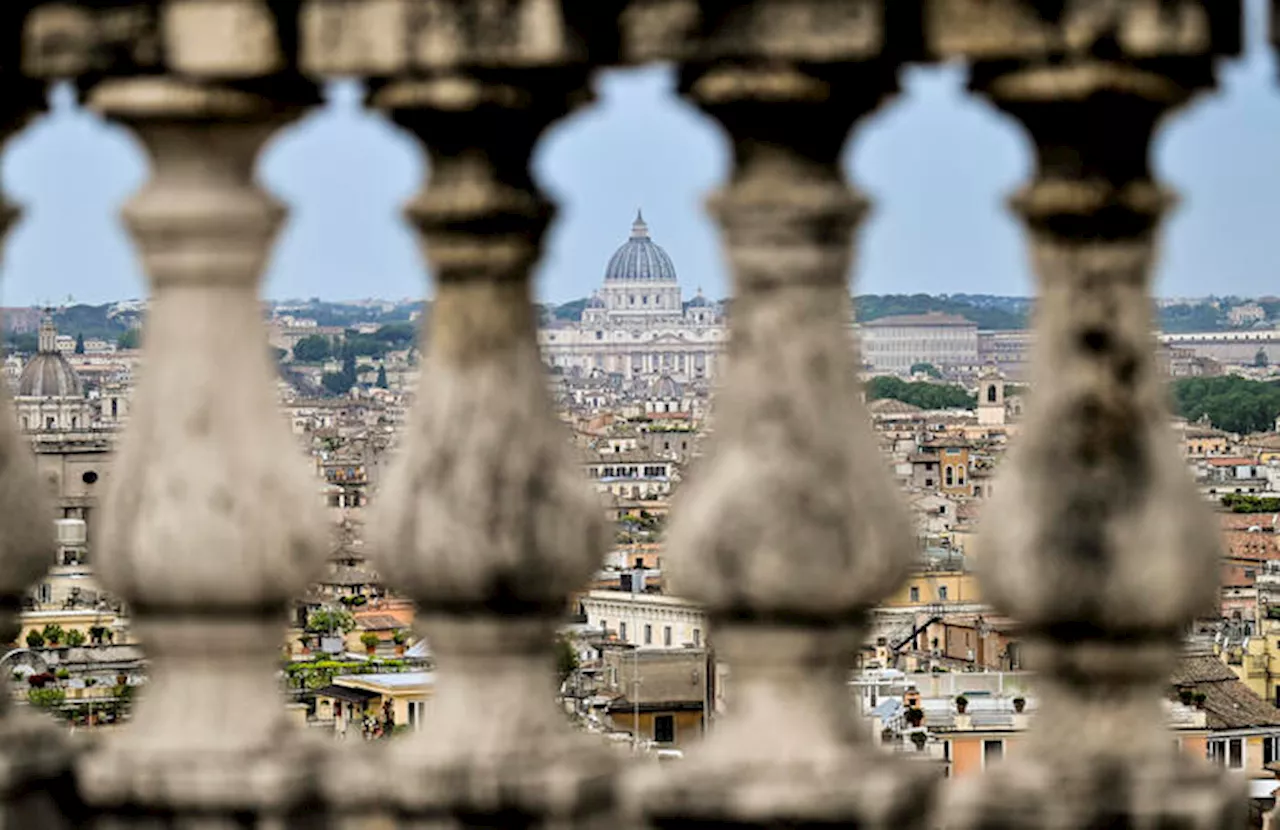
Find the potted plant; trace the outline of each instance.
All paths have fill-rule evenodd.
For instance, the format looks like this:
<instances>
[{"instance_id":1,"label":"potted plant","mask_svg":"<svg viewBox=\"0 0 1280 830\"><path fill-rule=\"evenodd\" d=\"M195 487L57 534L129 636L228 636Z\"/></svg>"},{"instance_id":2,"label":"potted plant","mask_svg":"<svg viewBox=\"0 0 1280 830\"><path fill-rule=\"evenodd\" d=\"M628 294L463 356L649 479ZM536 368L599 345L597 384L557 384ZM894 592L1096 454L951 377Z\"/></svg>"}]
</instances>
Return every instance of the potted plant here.
<instances>
[{"instance_id":1,"label":"potted plant","mask_svg":"<svg viewBox=\"0 0 1280 830\"><path fill-rule=\"evenodd\" d=\"M962 694L955 698L955 703L958 714L965 714L969 703L969 699Z\"/></svg>"},{"instance_id":2,"label":"potted plant","mask_svg":"<svg viewBox=\"0 0 1280 830\"><path fill-rule=\"evenodd\" d=\"M83 645L86 639L85 634L78 629L71 629L66 632L65 639L67 647L79 647Z\"/></svg>"},{"instance_id":3,"label":"potted plant","mask_svg":"<svg viewBox=\"0 0 1280 830\"><path fill-rule=\"evenodd\" d=\"M35 673L28 676L27 680L30 687L39 689L44 687L55 681L55 676L47 672Z\"/></svg>"},{"instance_id":4,"label":"potted plant","mask_svg":"<svg viewBox=\"0 0 1280 830\"><path fill-rule=\"evenodd\" d=\"M923 722L925 715L923 708L913 707L906 708L905 717L908 723L913 727L919 727Z\"/></svg>"},{"instance_id":5,"label":"potted plant","mask_svg":"<svg viewBox=\"0 0 1280 830\"><path fill-rule=\"evenodd\" d=\"M64 630L58 623L50 623L45 626L42 633L45 639L51 647L57 647L64 636Z\"/></svg>"},{"instance_id":6,"label":"potted plant","mask_svg":"<svg viewBox=\"0 0 1280 830\"><path fill-rule=\"evenodd\" d=\"M1178 690L1179 700L1184 706L1190 706L1193 704L1194 696L1194 690L1189 687L1183 687Z\"/></svg>"},{"instance_id":7,"label":"potted plant","mask_svg":"<svg viewBox=\"0 0 1280 830\"><path fill-rule=\"evenodd\" d=\"M1016 713L1023 713L1026 705L1026 699L1021 696L1013 698L1013 705Z\"/></svg>"},{"instance_id":8,"label":"potted plant","mask_svg":"<svg viewBox=\"0 0 1280 830\"><path fill-rule=\"evenodd\" d=\"M393 641L395 645L395 652L397 656L403 656L405 652L408 638L408 634L402 629L396 629L393 634Z\"/></svg>"},{"instance_id":9,"label":"potted plant","mask_svg":"<svg viewBox=\"0 0 1280 830\"><path fill-rule=\"evenodd\" d=\"M915 746L917 751L923 751L927 742L927 736L926 732L918 730L919 731L913 731L910 735L910 739Z\"/></svg>"},{"instance_id":10,"label":"potted plant","mask_svg":"<svg viewBox=\"0 0 1280 830\"><path fill-rule=\"evenodd\" d=\"M1196 709L1203 710L1208 696L1202 691L1195 691L1192 696L1192 702Z\"/></svg>"},{"instance_id":11,"label":"potted plant","mask_svg":"<svg viewBox=\"0 0 1280 830\"><path fill-rule=\"evenodd\" d=\"M365 646L367 654L372 655L374 654L379 643L380 639L376 633L368 631L360 635L360 642Z\"/></svg>"},{"instance_id":12,"label":"potted plant","mask_svg":"<svg viewBox=\"0 0 1280 830\"><path fill-rule=\"evenodd\" d=\"M44 647L45 643L45 638L41 632L35 629L31 629L26 636L26 643L28 648L35 649Z\"/></svg>"},{"instance_id":13,"label":"potted plant","mask_svg":"<svg viewBox=\"0 0 1280 830\"><path fill-rule=\"evenodd\" d=\"M59 680L66 680L70 678L70 672L67 668L63 667L64 668L58 668L55 673L55 677Z\"/></svg>"},{"instance_id":14,"label":"potted plant","mask_svg":"<svg viewBox=\"0 0 1280 830\"><path fill-rule=\"evenodd\" d=\"M89 637L92 644L97 645L103 644L107 631L107 627L102 625L94 625L89 627Z\"/></svg>"}]
</instances>

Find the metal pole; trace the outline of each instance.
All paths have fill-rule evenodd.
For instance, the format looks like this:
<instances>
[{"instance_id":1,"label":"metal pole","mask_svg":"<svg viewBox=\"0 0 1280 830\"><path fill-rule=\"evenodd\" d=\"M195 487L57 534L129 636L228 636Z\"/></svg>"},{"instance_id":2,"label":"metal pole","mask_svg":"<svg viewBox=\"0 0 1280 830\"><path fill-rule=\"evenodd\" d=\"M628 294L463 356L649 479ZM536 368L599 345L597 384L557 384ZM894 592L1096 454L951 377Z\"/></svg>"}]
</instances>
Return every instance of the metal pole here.
<instances>
[{"instance_id":1,"label":"metal pole","mask_svg":"<svg viewBox=\"0 0 1280 830\"><path fill-rule=\"evenodd\" d=\"M639 686L638 657L638 646L633 647L633 682L632 686L633 702L633 755L638 751L639 733L640 729L638 692Z\"/></svg>"}]
</instances>

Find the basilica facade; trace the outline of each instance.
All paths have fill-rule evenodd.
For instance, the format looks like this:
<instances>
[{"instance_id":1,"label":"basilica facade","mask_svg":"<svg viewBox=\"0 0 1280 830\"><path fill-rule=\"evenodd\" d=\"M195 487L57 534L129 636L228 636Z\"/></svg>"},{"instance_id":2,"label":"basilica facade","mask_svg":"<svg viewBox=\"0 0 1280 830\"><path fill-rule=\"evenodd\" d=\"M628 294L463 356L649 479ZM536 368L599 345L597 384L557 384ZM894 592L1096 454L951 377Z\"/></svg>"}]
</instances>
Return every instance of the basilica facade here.
<instances>
[{"instance_id":1,"label":"basilica facade","mask_svg":"<svg viewBox=\"0 0 1280 830\"><path fill-rule=\"evenodd\" d=\"M554 370L570 376L619 375L630 380L669 378L683 384L714 379L728 332L720 309L699 293L686 304L673 262L665 250L653 241L643 217L638 213L628 240L613 254L606 269L603 285L588 301L579 321L561 321L538 331L545 363Z\"/></svg>"}]
</instances>

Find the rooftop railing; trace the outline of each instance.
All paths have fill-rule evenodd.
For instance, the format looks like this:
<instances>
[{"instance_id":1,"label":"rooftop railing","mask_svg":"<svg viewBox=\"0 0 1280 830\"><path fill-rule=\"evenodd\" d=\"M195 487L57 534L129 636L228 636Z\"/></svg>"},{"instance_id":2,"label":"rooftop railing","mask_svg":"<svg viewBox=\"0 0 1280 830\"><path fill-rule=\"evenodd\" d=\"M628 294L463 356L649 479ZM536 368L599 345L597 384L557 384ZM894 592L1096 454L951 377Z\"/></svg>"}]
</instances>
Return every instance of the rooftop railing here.
<instances>
[{"instance_id":1,"label":"rooftop railing","mask_svg":"<svg viewBox=\"0 0 1280 830\"><path fill-rule=\"evenodd\" d=\"M141 377L115 465L95 561L104 586L130 604L152 675L132 722L87 749L68 744L0 695L0 798L5 826L28 828L488 826L1238 827L1246 795L1211 769L1180 760L1165 729L1160 696L1186 624L1215 598L1216 534L1169 433L1154 355L1149 287L1162 219L1175 201L1147 160L1156 127L1214 84L1217 61L1239 51L1242 9L1230 0L329 0L14 0L0 5L0 138L21 130L55 80L72 80L84 104L133 132L151 156L151 179L123 208L151 284ZM907 64L964 60L971 90L1022 124L1036 151L1032 180L1014 196L1038 281L1034 400L986 514L982 594L1025 625L1028 663L1038 670L1039 715L1018 757L963 785L879 753L849 711L844 682L871 608L899 584L915 557L910 528L880 461L861 402L847 328L852 246L868 201L841 172L847 135L892 95ZM717 401L715 438L673 507L668 561L682 592L706 606L732 674L731 710L681 764L628 767L615 752L570 728L553 702L552 645L567 594L590 578L608 544L600 509L549 406L536 338L529 278L556 207L530 176L529 160L546 128L591 103L593 77L602 67L674 61L680 95L720 124L734 151L729 179L709 201L735 278L728 369ZM289 725L276 682L284 604L303 591L328 554L311 481L278 413L257 288L285 208L254 181L254 162L266 141L320 103L318 84L337 75L362 79L369 105L421 140L433 174L405 209L437 281L418 401L371 527L388 585L419 602L421 627L439 658L437 696L421 732L357 751L309 740ZM53 558L27 448L7 416L0 420L0 586L12 631L20 597Z\"/></svg>"}]
</instances>

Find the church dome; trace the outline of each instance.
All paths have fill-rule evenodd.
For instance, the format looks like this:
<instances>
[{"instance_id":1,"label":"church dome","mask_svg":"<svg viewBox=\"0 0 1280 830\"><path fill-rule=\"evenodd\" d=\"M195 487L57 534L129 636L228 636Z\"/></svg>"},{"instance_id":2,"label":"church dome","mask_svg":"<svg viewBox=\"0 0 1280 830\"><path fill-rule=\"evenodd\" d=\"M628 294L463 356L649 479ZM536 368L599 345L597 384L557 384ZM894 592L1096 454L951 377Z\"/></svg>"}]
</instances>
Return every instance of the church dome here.
<instances>
[{"instance_id":1,"label":"church dome","mask_svg":"<svg viewBox=\"0 0 1280 830\"><path fill-rule=\"evenodd\" d=\"M23 367L18 386L18 397L83 397L83 386L77 373L64 356L57 350L56 343L57 334L50 317L46 316L42 321L39 334L39 352Z\"/></svg>"},{"instance_id":2,"label":"church dome","mask_svg":"<svg viewBox=\"0 0 1280 830\"><path fill-rule=\"evenodd\" d=\"M671 259L664 249L652 241L642 216L638 211L630 239L613 254L607 266L605 282L676 282L677 276Z\"/></svg>"},{"instance_id":3,"label":"church dome","mask_svg":"<svg viewBox=\"0 0 1280 830\"><path fill-rule=\"evenodd\" d=\"M18 395L24 397L83 397L83 389L80 377L64 356L57 353L40 353L30 360L23 369L19 382Z\"/></svg>"},{"instance_id":4,"label":"church dome","mask_svg":"<svg viewBox=\"0 0 1280 830\"><path fill-rule=\"evenodd\" d=\"M677 399L682 397L681 387L676 381L667 374L663 374L652 383L649 391L650 397L660 399Z\"/></svg>"}]
</instances>

